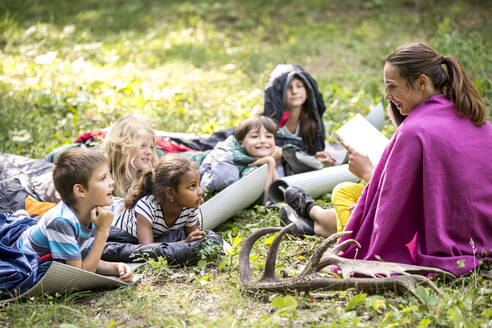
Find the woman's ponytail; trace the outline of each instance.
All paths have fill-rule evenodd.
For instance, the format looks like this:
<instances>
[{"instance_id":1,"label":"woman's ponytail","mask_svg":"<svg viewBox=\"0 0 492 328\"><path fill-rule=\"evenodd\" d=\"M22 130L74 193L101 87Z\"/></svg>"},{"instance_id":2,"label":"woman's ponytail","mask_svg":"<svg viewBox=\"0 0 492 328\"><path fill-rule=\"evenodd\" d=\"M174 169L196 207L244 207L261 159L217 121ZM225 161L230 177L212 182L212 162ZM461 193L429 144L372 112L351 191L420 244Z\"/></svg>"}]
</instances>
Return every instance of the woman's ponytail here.
<instances>
[{"instance_id":1,"label":"woman's ponytail","mask_svg":"<svg viewBox=\"0 0 492 328\"><path fill-rule=\"evenodd\" d=\"M458 112L464 116L469 118L477 126L484 124L487 119L487 113L483 102L478 91L459 63L454 57L448 56L441 56L442 60L447 69L448 77L447 82L443 91L451 101L455 102Z\"/></svg>"}]
</instances>

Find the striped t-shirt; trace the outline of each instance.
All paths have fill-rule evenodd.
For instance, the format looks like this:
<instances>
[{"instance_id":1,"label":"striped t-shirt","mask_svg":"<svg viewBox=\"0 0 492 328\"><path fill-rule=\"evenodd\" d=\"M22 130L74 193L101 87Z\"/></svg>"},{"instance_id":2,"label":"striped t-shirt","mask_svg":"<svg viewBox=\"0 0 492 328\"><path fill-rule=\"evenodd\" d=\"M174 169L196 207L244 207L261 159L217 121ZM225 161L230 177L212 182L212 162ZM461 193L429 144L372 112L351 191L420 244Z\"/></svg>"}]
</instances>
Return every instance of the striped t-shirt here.
<instances>
[{"instance_id":1,"label":"striped t-shirt","mask_svg":"<svg viewBox=\"0 0 492 328\"><path fill-rule=\"evenodd\" d=\"M28 228L20 237L17 242L17 246L21 251L37 253L40 257L51 252L53 259L70 260L76 260L85 258L89 252L93 244L96 233L96 229L92 221L88 227L82 225L73 210L62 202L59 202L56 206L45 213L37 224Z\"/></svg>"},{"instance_id":2,"label":"striped t-shirt","mask_svg":"<svg viewBox=\"0 0 492 328\"><path fill-rule=\"evenodd\" d=\"M126 209L122 201L116 209L114 219L112 225L125 231L138 238L137 233L137 221L136 214L140 214L151 223L154 238L157 238L168 231L181 229L184 227L191 227L197 224L200 218L200 212L198 208L191 208L183 207L178 217L173 225L169 226L164 219L164 214L159 203L154 201L154 197L151 195L147 195L140 199L132 209Z\"/></svg>"}]
</instances>

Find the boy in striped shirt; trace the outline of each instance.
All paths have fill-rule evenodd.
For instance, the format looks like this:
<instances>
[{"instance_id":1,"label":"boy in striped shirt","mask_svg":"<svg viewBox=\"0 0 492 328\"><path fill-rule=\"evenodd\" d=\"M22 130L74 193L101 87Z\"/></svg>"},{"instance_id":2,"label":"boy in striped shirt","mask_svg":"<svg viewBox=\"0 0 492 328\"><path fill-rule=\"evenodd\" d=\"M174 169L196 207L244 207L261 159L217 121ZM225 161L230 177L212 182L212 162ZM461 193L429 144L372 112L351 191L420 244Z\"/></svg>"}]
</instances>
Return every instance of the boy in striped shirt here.
<instances>
[{"instance_id":1,"label":"boy in striped shirt","mask_svg":"<svg viewBox=\"0 0 492 328\"><path fill-rule=\"evenodd\" d=\"M107 275L117 275L124 281L131 281L133 277L133 270L125 263L108 262L101 260L101 255L108 236L113 216L112 211L104 206L112 206L113 181L109 173L107 160L102 153L94 150L75 148L61 154L55 164L53 171L53 182L62 200L56 206L45 213L38 223L24 231L17 242L17 246L21 251L37 253L40 258L51 252L53 260L64 260L66 264L89 271Z\"/></svg>"}]
</instances>

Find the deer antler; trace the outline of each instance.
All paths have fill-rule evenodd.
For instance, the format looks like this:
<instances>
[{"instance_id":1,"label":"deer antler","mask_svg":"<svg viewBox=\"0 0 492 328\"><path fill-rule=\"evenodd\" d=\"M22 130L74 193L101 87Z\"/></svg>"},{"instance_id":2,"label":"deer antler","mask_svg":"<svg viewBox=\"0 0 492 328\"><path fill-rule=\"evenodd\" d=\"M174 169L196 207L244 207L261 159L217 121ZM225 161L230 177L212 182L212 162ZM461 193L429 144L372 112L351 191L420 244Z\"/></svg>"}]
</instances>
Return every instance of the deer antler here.
<instances>
[{"instance_id":1,"label":"deer antler","mask_svg":"<svg viewBox=\"0 0 492 328\"><path fill-rule=\"evenodd\" d=\"M352 288L373 293L380 293L384 291L391 290L401 294L409 292L421 301L415 293L415 286L420 283L427 285L442 296L441 292L429 279L413 273L440 273L452 277L451 273L435 268L425 267L388 262L382 262L341 258L337 254L350 244L355 244L360 247L359 243L352 239L343 242L330 249L327 248L338 238L351 232L342 232L331 235L316 248L304 268L297 276L280 279L275 276L275 265L279 246L285 234L294 229L294 222L282 228L278 227L270 227L257 230L244 241L239 257L239 263L240 279L243 286L248 289L276 291L298 290L302 291L317 290L343 290ZM264 273L261 278L255 281L252 280L249 256L252 248L258 239L265 235L274 232L278 232L271 245L267 255ZM318 273L329 265L335 265L342 270L343 279L319 277ZM362 275L367 277L353 277L352 274Z\"/></svg>"}]
</instances>

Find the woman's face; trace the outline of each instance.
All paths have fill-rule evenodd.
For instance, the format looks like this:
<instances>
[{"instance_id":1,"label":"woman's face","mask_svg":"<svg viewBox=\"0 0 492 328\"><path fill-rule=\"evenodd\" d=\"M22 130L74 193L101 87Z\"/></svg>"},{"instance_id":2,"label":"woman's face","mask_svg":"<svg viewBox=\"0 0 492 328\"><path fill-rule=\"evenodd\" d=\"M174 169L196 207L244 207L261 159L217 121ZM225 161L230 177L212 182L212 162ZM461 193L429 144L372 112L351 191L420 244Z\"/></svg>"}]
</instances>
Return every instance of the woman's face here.
<instances>
[{"instance_id":1,"label":"woman's face","mask_svg":"<svg viewBox=\"0 0 492 328\"><path fill-rule=\"evenodd\" d=\"M262 125L259 130L250 130L246 135L241 143L241 144L245 149L249 156L256 158L262 158L267 156L271 156L275 148L275 139L274 134L266 130Z\"/></svg>"},{"instance_id":2,"label":"woman's face","mask_svg":"<svg viewBox=\"0 0 492 328\"><path fill-rule=\"evenodd\" d=\"M136 150L134 148L132 162L134 168L139 171L144 170L150 167L152 159L154 146L154 142L153 138L151 134L146 132L136 138L137 144Z\"/></svg>"},{"instance_id":3,"label":"woman's face","mask_svg":"<svg viewBox=\"0 0 492 328\"><path fill-rule=\"evenodd\" d=\"M415 85L411 89L406 81L400 74L396 66L389 63L386 63L384 67L384 81L386 88L385 99L394 103L402 115L408 115L424 98L420 89Z\"/></svg>"},{"instance_id":4,"label":"woman's face","mask_svg":"<svg viewBox=\"0 0 492 328\"><path fill-rule=\"evenodd\" d=\"M292 108L299 107L303 105L307 98L306 90L304 84L301 80L297 78L293 78L289 83L287 89L285 102L285 106L287 109Z\"/></svg>"}]
</instances>

